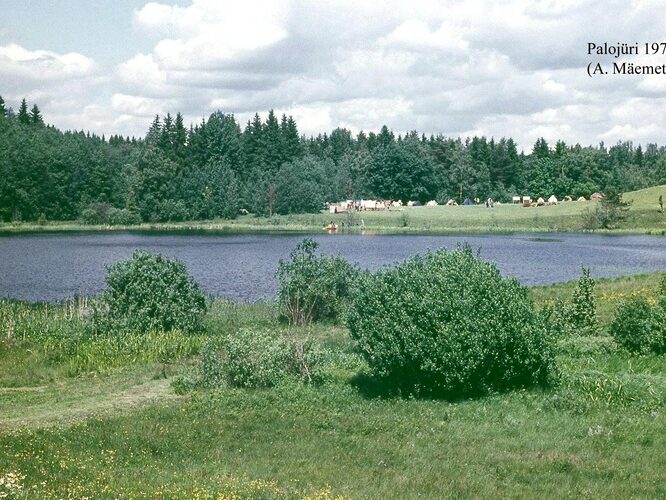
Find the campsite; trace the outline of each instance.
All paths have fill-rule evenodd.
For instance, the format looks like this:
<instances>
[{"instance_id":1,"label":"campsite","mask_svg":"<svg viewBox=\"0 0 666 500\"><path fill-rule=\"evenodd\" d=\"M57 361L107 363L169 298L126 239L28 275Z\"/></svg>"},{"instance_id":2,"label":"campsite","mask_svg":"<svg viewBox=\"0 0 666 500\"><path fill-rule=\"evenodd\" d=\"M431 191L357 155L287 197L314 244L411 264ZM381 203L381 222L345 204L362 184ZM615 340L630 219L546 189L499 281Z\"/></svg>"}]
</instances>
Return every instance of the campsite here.
<instances>
[{"instance_id":1,"label":"campsite","mask_svg":"<svg viewBox=\"0 0 666 500\"><path fill-rule=\"evenodd\" d=\"M599 201L582 200L541 206L525 209L521 203L495 203L493 210L487 210L483 204L466 206L446 203L428 207L402 205L380 210L350 210L334 213L322 206L320 213L311 213L265 216L245 214L232 219L215 219L199 221L103 225L93 224L82 224L78 221L54 221L44 224L29 222L0 223L0 233L10 234L48 232L105 231L192 232L317 232L332 222L338 225L338 231L382 233L441 233L547 232L561 231L570 232L589 231L606 232L610 230L601 228L592 219ZM666 196L666 184L625 193L623 198L631 203L623 217L611 231L616 234L666 234L666 220L659 208L659 196Z\"/></svg>"}]
</instances>

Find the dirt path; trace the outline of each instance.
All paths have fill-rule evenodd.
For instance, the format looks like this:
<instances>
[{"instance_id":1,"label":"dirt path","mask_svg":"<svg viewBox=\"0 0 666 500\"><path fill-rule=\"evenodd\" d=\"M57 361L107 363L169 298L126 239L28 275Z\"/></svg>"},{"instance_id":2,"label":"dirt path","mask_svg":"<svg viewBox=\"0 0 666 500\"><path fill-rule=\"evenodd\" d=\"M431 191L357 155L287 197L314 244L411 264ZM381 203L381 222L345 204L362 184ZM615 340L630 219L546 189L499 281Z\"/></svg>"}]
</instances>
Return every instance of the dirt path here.
<instances>
[{"instance_id":1,"label":"dirt path","mask_svg":"<svg viewBox=\"0 0 666 500\"><path fill-rule=\"evenodd\" d=\"M10 388L0 390L0 431L15 429L19 427L41 428L53 426L67 426L90 418L127 413L144 406L171 401L180 398L174 392L171 386L173 377L142 381L133 385L121 380L99 380L74 382L65 386Z\"/></svg>"}]
</instances>

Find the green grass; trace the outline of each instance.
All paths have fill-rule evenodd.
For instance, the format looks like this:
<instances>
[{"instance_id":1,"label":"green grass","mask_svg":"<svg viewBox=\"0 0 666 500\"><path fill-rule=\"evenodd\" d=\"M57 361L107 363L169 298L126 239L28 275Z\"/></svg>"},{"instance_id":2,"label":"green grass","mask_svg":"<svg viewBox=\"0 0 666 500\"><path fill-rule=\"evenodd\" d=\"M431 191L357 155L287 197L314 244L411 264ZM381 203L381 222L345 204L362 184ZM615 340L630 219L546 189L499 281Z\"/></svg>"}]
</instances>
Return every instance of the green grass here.
<instances>
[{"instance_id":1,"label":"green grass","mask_svg":"<svg viewBox=\"0 0 666 500\"><path fill-rule=\"evenodd\" d=\"M608 326L613 318L613 314L620 302L635 296L641 296L647 298L655 298L663 273L653 273L619 277L614 279L601 279L595 280L595 296L597 304L597 312L602 327ZM533 298L538 306L552 304L558 299L565 300L570 297L572 289L575 285L575 281L543 286L536 286L531 288Z\"/></svg>"},{"instance_id":2,"label":"green grass","mask_svg":"<svg viewBox=\"0 0 666 500\"><path fill-rule=\"evenodd\" d=\"M524 208L518 205L504 204L488 210L484 206L426 207L407 207L383 211L354 213L352 226L347 214L331 214L324 212L317 214L301 214L267 217L241 216L233 220L194 221L178 223L143 224L129 227L117 226L88 226L75 222L56 222L40 225L33 223L0 223L0 233L10 234L15 233L49 231L111 231L120 230L178 232L203 232L220 233L289 231L294 232L319 232L332 221L339 225L340 231L384 233L509 232L525 232L580 231L585 229L584 219L595 209L596 201L561 203L555 206ZM633 202L625 220L612 232L643 233L661 235L666 234L666 215L659 213L658 198L661 193L666 198L666 184L624 194L624 199Z\"/></svg>"},{"instance_id":3,"label":"green grass","mask_svg":"<svg viewBox=\"0 0 666 500\"><path fill-rule=\"evenodd\" d=\"M623 194L623 201L632 202L631 210L638 211L651 211L658 212L660 208L658 202L659 196L662 195L666 204L666 184L629 192Z\"/></svg>"},{"instance_id":4,"label":"green grass","mask_svg":"<svg viewBox=\"0 0 666 500\"><path fill-rule=\"evenodd\" d=\"M86 370L70 370L76 355L55 346L56 356L37 348L49 338L60 338L83 328L76 316L67 320L61 307L32 306L0 301L0 318L18 317L11 339L0 330L0 480L12 472L22 485L17 498L272 498L289 497L332 498L338 495L354 498L471 497L533 497L658 498L666 496L666 356L632 356L620 350L609 337L570 337L559 341L558 367L561 373L560 385L548 390L518 391L456 402L379 397L361 374L365 368L343 326L322 324L290 333L311 335L331 351L325 382L314 387L292 383L266 390L222 388L176 396L169 384L176 374L189 371L198 343L189 350L175 350L161 362L151 354L138 354L133 339L90 357ZM206 320L206 337L229 333L242 326L280 328L274 303L243 305L215 300ZM630 294L653 294L661 275L642 275L597 282L600 323L607 325L617 304ZM537 306L570 296L572 283L531 289ZM158 352L183 341L175 337L155 336L146 340L139 351ZM58 324L47 338L37 331L46 324Z\"/></svg>"}]
</instances>

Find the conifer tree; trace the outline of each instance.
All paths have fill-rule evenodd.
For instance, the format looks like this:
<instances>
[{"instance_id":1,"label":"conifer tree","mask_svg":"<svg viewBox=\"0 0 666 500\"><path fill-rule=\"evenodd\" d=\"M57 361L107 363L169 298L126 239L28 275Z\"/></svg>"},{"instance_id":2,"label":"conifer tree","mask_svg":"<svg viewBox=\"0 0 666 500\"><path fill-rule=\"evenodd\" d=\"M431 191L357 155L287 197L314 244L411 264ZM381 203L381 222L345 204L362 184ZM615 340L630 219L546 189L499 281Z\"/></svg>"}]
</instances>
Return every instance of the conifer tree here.
<instances>
[{"instance_id":1,"label":"conifer tree","mask_svg":"<svg viewBox=\"0 0 666 500\"><path fill-rule=\"evenodd\" d=\"M7 115L7 111L4 100L3 99L1 95L0 97L0 117L8 116Z\"/></svg>"},{"instance_id":2,"label":"conifer tree","mask_svg":"<svg viewBox=\"0 0 666 500\"><path fill-rule=\"evenodd\" d=\"M28 112L28 108L27 103L25 98L23 98L21 104L19 108L18 117L19 122L25 124L29 124L31 121L30 116Z\"/></svg>"},{"instance_id":3,"label":"conifer tree","mask_svg":"<svg viewBox=\"0 0 666 500\"><path fill-rule=\"evenodd\" d=\"M548 158L550 154L549 145L543 137L537 140L533 148L532 154L535 158L539 159Z\"/></svg>"},{"instance_id":4,"label":"conifer tree","mask_svg":"<svg viewBox=\"0 0 666 500\"><path fill-rule=\"evenodd\" d=\"M160 148L168 155L166 156L172 157L174 138L174 121L172 116L168 112L165 118L164 118L158 143Z\"/></svg>"},{"instance_id":5,"label":"conifer tree","mask_svg":"<svg viewBox=\"0 0 666 500\"><path fill-rule=\"evenodd\" d=\"M147 144L155 146L158 145L161 135L161 123L159 115L156 115L147 133L145 140Z\"/></svg>"},{"instance_id":6,"label":"conifer tree","mask_svg":"<svg viewBox=\"0 0 666 500\"><path fill-rule=\"evenodd\" d=\"M184 125L183 117L179 111L176 116L174 127L174 151L177 158L182 159L184 158L186 153L187 135L187 131Z\"/></svg>"},{"instance_id":7,"label":"conifer tree","mask_svg":"<svg viewBox=\"0 0 666 500\"><path fill-rule=\"evenodd\" d=\"M44 124L42 116L37 104L34 104L31 110L30 115L30 120L32 124L38 125L42 125Z\"/></svg>"},{"instance_id":8,"label":"conifer tree","mask_svg":"<svg viewBox=\"0 0 666 500\"><path fill-rule=\"evenodd\" d=\"M263 146L263 127L261 119L259 115L255 114L252 120L248 122L243 134L243 139L245 162L245 169L249 172L256 172L263 171L264 167Z\"/></svg>"},{"instance_id":9,"label":"conifer tree","mask_svg":"<svg viewBox=\"0 0 666 500\"><path fill-rule=\"evenodd\" d=\"M280 130L282 147L282 162L289 162L301 156L302 152L302 149L296 123L292 116L287 117L283 114L280 126Z\"/></svg>"},{"instance_id":10,"label":"conifer tree","mask_svg":"<svg viewBox=\"0 0 666 500\"><path fill-rule=\"evenodd\" d=\"M271 173L276 173L282 162L283 155L281 150L280 129L278 120L272 108L269 112L265 125L264 123L262 138L263 154L266 167Z\"/></svg>"}]
</instances>

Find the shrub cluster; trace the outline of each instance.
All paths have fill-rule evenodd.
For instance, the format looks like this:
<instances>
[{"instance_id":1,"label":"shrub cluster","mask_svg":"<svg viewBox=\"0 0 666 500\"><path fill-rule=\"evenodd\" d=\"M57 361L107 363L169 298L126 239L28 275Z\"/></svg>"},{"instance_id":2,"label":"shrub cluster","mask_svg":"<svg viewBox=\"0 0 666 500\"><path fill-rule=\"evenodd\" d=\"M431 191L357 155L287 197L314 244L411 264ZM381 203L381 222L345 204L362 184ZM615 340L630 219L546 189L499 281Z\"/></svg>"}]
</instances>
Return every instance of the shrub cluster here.
<instances>
[{"instance_id":1,"label":"shrub cluster","mask_svg":"<svg viewBox=\"0 0 666 500\"><path fill-rule=\"evenodd\" d=\"M278 298L280 313L291 324L304 325L315 321L327 319L336 320L341 316L358 271L342 257L329 257L316 255L318 244L311 239L305 239L291 252L289 261L280 261L277 273L279 284Z\"/></svg>"},{"instance_id":2,"label":"shrub cluster","mask_svg":"<svg viewBox=\"0 0 666 500\"><path fill-rule=\"evenodd\" d=\"M97 325L106 330L113 329L137 331L137 332L178 330L188 333L200 330L207 307L205 295L199 286L188 273L185 265L181 261L167 259L158 254L136 251L130 260L118 262L108 268L106 279L107 287L101 298L102 308L96 313Z\"/></svg>"},{"instance_id":3,"label":"shrub cluster","mask_svg":"<svg viewBox=\"0 0 666 500\"><path fill-rule=\"evenodd\" d=\"M374 273L364 273L352 293L347 322L351 334L374 373L408 390L419 390L451 396L464 396L484 393L489 391L548 384L554 372L554 349L553 340L544 318L535 313L526 289L515 280L502 278L496 266L476 258L469 247L450 252L441 251L411 258L394 268Z\"/></svg>"},{"instance_id":4,"label":"shrub cluster","mask_svg":"<svg viewBox=\"0 0 666 500\"><path fill-rule=\"evenodd\" d=\"M116 208L107 203L93 203L81 211L81 220L84 224L91 225L132 225L141 223L141 219L138 213L129 210L125 208L121 209Z\"/></svg>"},{"instance_id":5,"label":"shrub cluster","mask_svg":"<svg viewBox=\"0 0 666 500\"><path fill-rule=\"evenodd\" d=\"M577 283L572 294L570 302L565 304L559 304L560 308L558 310L561 325L566 332L579 335L596 335L599 331L599 323L597 313L597 308L596 299L594 294L595 282L591 277L589 268L582 268L582 274Z\"/></svg>"},{"instance_id":6,"label":"shrub cluster","mask_svg":"<svg viewBox=\"0 0 666 500\"><path fill-rule=\"evenodd\" d=\"M239 330L235 334L227 336L218 341L207 342L202 348L200 364L194 385L200 385L206 387L215 387L225 383L237 387L273 387L287 380L297 380L303 382L312 382L317 376L317 370L322 354L314 345L312 341L285 337L276 331L244 328Z\"/></svg>"},{"instance_id":7,"label":"shrub cluster","mask_svg":"<svg viewBox=\"0 0 666 500\"><path fill-rule=\"evenodd\" d=\"M615 229L620 223L626 219L631 202L626 202L622 200L622 193L616 189L609 187L606 192L606 196L601 199L596 206L594 212L589 212L583 221L583 225L584 229Z\"/></svg>"},{"instance_id":8,"label":"shrub cluster","mask_svg":"<svg viewBox=\"0 0 666 500\"><path fill-rule=\"evenodd\" d=\"M659 354L666 353L666 275L661 282L658 299L654 303L643 297L635 297L628 301L623 302L618 308L609 330L616 342L631 352L641 354L655 353Z\"/></svg>"}]
</instances>

